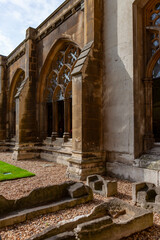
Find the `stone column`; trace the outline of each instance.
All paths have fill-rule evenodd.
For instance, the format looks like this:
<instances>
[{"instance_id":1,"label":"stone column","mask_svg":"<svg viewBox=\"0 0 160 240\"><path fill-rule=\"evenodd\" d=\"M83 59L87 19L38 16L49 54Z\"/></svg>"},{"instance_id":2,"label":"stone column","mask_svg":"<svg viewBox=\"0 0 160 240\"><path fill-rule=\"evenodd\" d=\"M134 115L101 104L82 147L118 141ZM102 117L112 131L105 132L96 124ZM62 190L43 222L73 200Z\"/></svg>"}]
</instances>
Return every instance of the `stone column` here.
<instances>
[{"instance_id":1,"label":"stone column","mask_svg":"<svg viewBox=\"0 0 160 240\"><path fill-rule=\"evenodd\" d=\"M63 137L65 142L69 140L68 139L70 136L70 122L69 117L70 119L69 115L70 105L69 107L70 103L70 99L64 99L64 133Z\"/></svg>"},{"instance_id":2,"label":"stone column","mask_svg":"<svg viewBox=\"0 0 160 240\"><path fill-rule=\"evenodd\" d=\"M152 78L145 78L144 81L145 99L145 128L144 145L144 150L146 151L150 149L153 145L154 141L153 130L153 123L152 106L152 84L153 82Z\"/></svg>"},{"instance_id":3,"label":"stone column","mask_svg":"<svg viewBox=\"0 0 160 240\"><path fill-rule=\"evenodd\" d=\"M71 120L72 116L71 114L72 110L72 107L71 102L72 104L72 99L71 98L67 99L69 100L68 109L68 126L70 137L72 137L71 133L72 127L71 129L71 124L72 118Z\"/></svg>"},{"instance_id":4,"label":"stone column","mask_svg":"<svg viewBox=\"0 0 160 240\"><path fill-rule=\"evenodd\" d=\"M0 140L5 140L6 136L6 101L7 103L6 94L6 87L5 83L6 85L5 78L5 67L6 57L4 56L0 56Z\"/></svg>"},{"instance_id":5,"label":"stone column","mask_svg":"<svg viewBox=\"0 0 160 240\"><path fill-rule=\"evenodd\" d=\"M72 133L72 157L68 160L69 162L67 173L68 177L72 179L85 180L88 175L99 174L105 174L105 165L103 147L102 117L102 91L103 69L102 44L103 40L102 36L103 10L103 1L99 0L84 0L84 20L85 24L84 35L84 46L72 72L72 108L73 112Z\"/></svg>"},{"instance_id":6,"label":"stone column","mask_svg":"<svg viewBox=\"0 0 160 240\"><path fill-rule=\"evenodd\" d=\"M58 114L57 101L54 101L53 104L53 128L52 137L52 141L56 140L56 139L58 136Z\"/></svg>"},{"instance_id":7,"label":"stone column","mask_svg":"<svg viewBox=\"0 0 160 240\"><path fill-rule=\"evenodd\" d=\"M36 30L32 28L28 28L26 31L25 50L25 83L18 96L16 102L16 145L13 152L12 159L16 160L33 159L39 157L39 152L36 147L38 140L38 135L36 117L36 95L37 69L37 56L35 36L36 36ZM17 101L20 103L17 105Z\"/></svg>"}]
</instances>

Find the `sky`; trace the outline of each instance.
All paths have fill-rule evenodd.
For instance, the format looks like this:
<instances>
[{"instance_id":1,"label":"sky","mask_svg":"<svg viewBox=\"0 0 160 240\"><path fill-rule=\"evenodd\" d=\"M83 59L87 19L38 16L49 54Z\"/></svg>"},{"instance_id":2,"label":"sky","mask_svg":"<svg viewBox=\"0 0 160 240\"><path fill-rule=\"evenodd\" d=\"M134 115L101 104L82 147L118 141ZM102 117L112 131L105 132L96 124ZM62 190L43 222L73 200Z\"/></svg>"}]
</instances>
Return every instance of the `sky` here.
<instances>
[{"instance_id":1,"label":"sky","mask_svg":"<svg viewBox=\"0 0 160 240\"><path fill-rule=\"evenodd\" d=\"M39 25L65 0L9 0L0 0L0 55L3 55L8 56L25 38L26 30L29 26L35 28Z\"/></svg>"}]
</instances>

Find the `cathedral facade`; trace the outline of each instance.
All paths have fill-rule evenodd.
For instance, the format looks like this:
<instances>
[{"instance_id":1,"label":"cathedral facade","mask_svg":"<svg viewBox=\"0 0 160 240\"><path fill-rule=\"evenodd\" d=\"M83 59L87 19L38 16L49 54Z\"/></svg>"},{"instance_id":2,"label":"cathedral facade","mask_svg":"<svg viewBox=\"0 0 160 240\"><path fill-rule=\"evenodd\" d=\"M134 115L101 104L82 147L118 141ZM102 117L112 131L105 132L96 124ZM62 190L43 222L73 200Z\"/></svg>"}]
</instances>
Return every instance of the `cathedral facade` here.
<instances>
[{"instance_id":1,"label":"cathedral facade","mask_svg":"<svg viewBox=\"0 0 160 240\"><path fill-rule=\"evenodd\" d=\"M13 160L20 160L40 158L67 165L67 174L70 178L85 179L87 175L108 173L133 180L149 180L157 184L159 183L159 168L148 167L149 160L152 152L157 151L160 140L160 100L159 94L160 62L159 37L160 25L160 1L156 0L74 0L67 0L35 29L29 27L26 31L26 39L8 56L0 56L0 150L13 150Z\"/></svg>"}]
</instances>

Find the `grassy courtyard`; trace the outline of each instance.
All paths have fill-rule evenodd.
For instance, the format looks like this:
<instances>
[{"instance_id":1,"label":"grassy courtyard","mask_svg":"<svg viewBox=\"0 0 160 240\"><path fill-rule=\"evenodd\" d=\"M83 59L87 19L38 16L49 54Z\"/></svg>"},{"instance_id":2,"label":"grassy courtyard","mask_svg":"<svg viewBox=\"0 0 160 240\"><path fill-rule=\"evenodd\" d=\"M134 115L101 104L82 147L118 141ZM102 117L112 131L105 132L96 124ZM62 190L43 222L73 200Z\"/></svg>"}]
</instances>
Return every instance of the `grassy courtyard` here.
<instances>
[{"instance_id":1,"label":"grassy courtyard","mask_svg":"<svg viewBox=\"0 0 160 240\"><path fill-rule=\"evenodd\" d=\"M2 161L0 161L0 181L11 180L16 179L29 177L34 176L36 175L28 171L18 167L12 165L4 162Z\"/></svg>"}]
</instances>

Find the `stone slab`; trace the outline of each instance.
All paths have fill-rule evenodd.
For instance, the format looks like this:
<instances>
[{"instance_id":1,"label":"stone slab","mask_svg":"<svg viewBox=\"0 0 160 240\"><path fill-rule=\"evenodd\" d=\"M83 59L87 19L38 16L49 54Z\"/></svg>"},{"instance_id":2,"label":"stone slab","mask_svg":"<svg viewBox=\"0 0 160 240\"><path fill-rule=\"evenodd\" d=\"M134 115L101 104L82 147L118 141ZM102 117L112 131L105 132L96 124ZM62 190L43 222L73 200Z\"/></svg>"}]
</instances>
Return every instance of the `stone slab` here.
<instances>
[{"instance_id":1,"label":"stone slab","mask_svg":"<svg viewBox=\"0 0 160 240\"><path fill-rule=\"evenodd\" d=\"M143 209L132 206L125 202L121 200L117 199L112 199L105 203L98 206L94 208L90 214L74 218L68 221L63 221L57 224L57 226L53 226L48 228L41 233L34 236L27 240L40 240L49 238L50 239L60 239L52 237L56 237L68 235L68 232L73 232L77 240L100 240L98 239L105 240L107 239L112 240L117 240L130 235L134 233L145 229L153 225L153 212ZM64 235L58 235L62 233Z\"/></svg>"}]
</instances>

